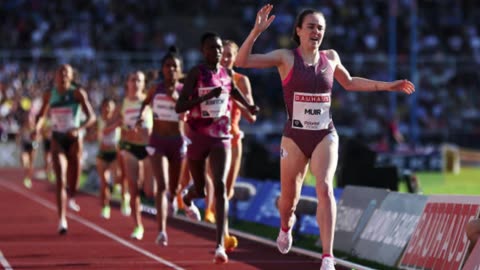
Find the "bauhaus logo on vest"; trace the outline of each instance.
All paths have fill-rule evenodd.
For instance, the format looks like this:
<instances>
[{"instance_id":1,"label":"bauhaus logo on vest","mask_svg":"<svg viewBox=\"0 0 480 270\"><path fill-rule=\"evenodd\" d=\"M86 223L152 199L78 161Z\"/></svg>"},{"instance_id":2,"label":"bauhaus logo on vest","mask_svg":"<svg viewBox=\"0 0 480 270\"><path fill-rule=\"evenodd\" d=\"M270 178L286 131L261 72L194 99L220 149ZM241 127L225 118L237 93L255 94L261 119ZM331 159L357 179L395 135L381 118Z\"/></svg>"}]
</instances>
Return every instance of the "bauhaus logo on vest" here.
<instances>
[{"instance_id":1,"label":"bauhaus logo on vest","mask_svg":"<svg viewBox=\"0 0 480 270\"><path fill-rule=\"evenodd\" d=\"M325 103L330 102L330 96L326 95L324 96L320 96L304 95L298 94L296 95L295 96L295 101L300 102L304 102L321 103Z\"/></svg>"}]
</instances>

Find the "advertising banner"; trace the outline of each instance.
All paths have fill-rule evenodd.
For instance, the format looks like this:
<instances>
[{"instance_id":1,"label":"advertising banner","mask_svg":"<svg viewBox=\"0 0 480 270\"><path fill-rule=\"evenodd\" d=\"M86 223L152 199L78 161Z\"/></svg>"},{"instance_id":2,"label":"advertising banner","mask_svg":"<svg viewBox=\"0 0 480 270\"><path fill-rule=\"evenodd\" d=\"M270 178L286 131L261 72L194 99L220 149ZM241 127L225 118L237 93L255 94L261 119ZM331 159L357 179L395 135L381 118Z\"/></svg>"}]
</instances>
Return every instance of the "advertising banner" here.
<instances>
[{"instance_id":1,"label":"advertising banner","mask_svg":"<svg viewBox=\"0 0 480 270\"><path fill-rule=\"evenodd\" d=\"M432 195L429 198L415 230L411 237L406 249L400 262L400 267L404 269L423 269L427 270L432 269L459 270L465 258L469 242L465 232L465 226L468 221L478 216L480 209L480 196L458 196Z\"/></svg>"},{"instance_id":2,"label":"advertising banner","mask_svg":"<svg viewBox=\"0 0 480 270\"><path fill-rule=\"evenodd\" d=\"M380 205L388 194L388 190L384 189L356 186L347 186L344 190L341 198L337 206L337 220L335 230L334 249L355 255L354 246L371 216Z\"/></svg>"},{"instance_id":3,"label":"advertising banner","mask_svg":"<svg viewBox=\"0 0 480 270\"><path fill-rule=\"evenodd\" d=\"M396 265L412 234L419 220L427 201L427 196L406 193L390 192L377 210L375 210L361 234L354 248L355 255L361 258L387 265L392 267Z\"/></svg>"}]
</instances>

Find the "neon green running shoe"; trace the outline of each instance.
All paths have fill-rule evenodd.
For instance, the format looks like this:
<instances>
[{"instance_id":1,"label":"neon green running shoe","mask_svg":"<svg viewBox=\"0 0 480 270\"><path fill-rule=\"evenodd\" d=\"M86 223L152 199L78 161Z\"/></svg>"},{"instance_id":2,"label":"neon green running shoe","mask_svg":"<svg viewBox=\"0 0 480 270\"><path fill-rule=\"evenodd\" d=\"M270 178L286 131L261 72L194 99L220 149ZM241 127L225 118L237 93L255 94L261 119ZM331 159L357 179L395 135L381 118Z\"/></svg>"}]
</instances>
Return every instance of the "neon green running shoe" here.
<instances>
[{"instance_id":1,"label":"neon green running shoe","mask_svg":"<svg viewBox=\"0 0 480 270\"><path fill-rule=\"evenodd\" d=\"M107 205L103 207L101 211L101 217L105 219L110 219L111 211L111 210L110 206Z\"/></svg>"},{"instance_id":2,"label":"neon green running shoe","mask_svg":"<svg viewBox=\"0 0 480 270\"><path fill-rule=\"evenodd\" d=\"M30 178L26 177L23 182L24 186L29 189L33 188L32 187L32 182Z\"/></svg>"},{"instance_id":3,"label":"neon green running shoe","mask_svg":"<svg viewBox=\"0 0 480 270\"><path fill-rule=\"evenodd\" d=\"M137 225L131 235L131 237L132 239L141 240L143 239L144 230L143 226L139 226L141 225L138 226Z\"/></svg>"},{"instance_id":4,"label":"neon green running shoe","mask_svg":"<svg viewBox=\"0 0 480 270\"><path fill-rule=\"evenodd\" d=\"M56 182L56 178L54 173L53 172L49 172L48 175L48 181L53 184Z\"/></svg>"},{"instance_id":5,"label":"neon green running shoe","mask_svg":"<svg viewBox=\"0 0 480 270\"><path fill-rule=\"evenodd\" d=\"M126 216L130 216L131 214L130 200L130 196L129 193L121 203L121 211L122 215Z\"/></svg>"}]
</instances>

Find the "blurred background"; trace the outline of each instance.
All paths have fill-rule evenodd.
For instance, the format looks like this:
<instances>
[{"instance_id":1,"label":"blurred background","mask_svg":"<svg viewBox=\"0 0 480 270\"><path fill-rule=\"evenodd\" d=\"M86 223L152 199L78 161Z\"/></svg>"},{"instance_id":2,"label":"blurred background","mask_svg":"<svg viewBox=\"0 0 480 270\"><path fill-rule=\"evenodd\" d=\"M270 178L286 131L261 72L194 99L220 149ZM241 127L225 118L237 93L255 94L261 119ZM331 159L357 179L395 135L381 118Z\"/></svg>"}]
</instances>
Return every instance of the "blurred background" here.
<instances>
[{"instance_id":1,"label":"blurred background","mask_svg":"<svg viewBox=\"0 0 480 270\"><path fill-rule=\"evenodd\" d=\"M20 111L36 111L41 94L50 85L55 67L62 63L71 63L77 70L77 80L84 85L96 110L104 96L110 96L120 101L124 94L124 82L128 71L139 69L148 72L151 81L155 81L161 58L171 45L177 46L182 54L185 73L201 60L200 37L205 31L216 31L224 38L234 40L240 45L251 29L257 11L265 2L274 4L273 12L277 17L270 27L256 42L253 52L265 52L278 48L294 48L290 38L296 14L304 8L315 8L324 13L328 25L321 49L335 49L352 75L380 80L409 79L416 85L416 94L409 96L387 93L366 93L347 92L336 83L333 91L332 116L342 141L340 162L336 182L340 186L350 183L373 185L392 185L385 177L395 177L393 186L409 175L425 173L444 181L446 173L453 172L455 162L470 166L476 171L480 135L479 96L476 92L479 85L480 39L480 9L474 0L450 0L434 1L392 0L388 1L362 0L332 0L316 1L308 0L274 1L238 0L234 1L204 0L191 1L123 0L48 1L44 0L2 0L0 6L0 84L2 96L0 131L3 142L12 139L18 130L17 119ZM242 122L245 138L245 152L241 176L262 179L279 179L279 143L286 116L280 80L275 69L239 69L251 79L254 99L261 108L258 121L252 125ZM362 183L355 171L365 166L369 168L393 168L395 173L369 170L366 175L381 175L381 183ZM0 159L0 164L9 165L9 159L17 159L6 151ZM473 192L470 185L467 191Z\"/></svg>"}]
</instances>

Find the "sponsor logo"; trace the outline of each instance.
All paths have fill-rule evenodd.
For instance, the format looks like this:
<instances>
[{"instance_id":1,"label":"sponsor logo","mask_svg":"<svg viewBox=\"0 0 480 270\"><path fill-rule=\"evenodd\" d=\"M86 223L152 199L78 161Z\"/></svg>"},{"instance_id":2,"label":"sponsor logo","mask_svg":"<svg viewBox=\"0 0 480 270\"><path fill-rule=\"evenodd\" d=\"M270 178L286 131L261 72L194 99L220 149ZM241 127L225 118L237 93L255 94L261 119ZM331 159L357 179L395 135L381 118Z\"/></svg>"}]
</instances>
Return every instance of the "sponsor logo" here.
<instances>
[{"instance_id":1,"label":"sponsor logo","mask_svg":"<svg viewBox=\"0 0 480 270\"><path fill-rule=\"evenodd\" d=\"M220 99L211 99L213 100L208 100L204 103L207 105L214 105L223 104L224 102L224 100Z\"/></svg>"},{"instance_id":2,"label":"sponsor logo","mask_svg":"<svg viewBox=\"0 0 480 270\"><path fill-rule=\"evenodd\" d=\"M449 269L459 269L466 255L468 244L468 240L464 231L465 224L471 219L477 215L480 209L480 205L450 202L446 199L443 201L428 202L418 224L410 240L400 263L402 267L407 267L411 269Z\"/></svg>"},{"instance_id":3,"label":"sponsor logo","mask_svg":"<svg viewBox=\"0 0 480 270\"><path fill-rule=\"evenodd\" d=\"M299 94L295 95L295 101L300 102L304 102L321 103L326 103L330 102L330 96L328 95L317 96L307 95L306 95Z\"/></svg>"},{"instance_id":4,"label":"sponsor logo","mask_svg":"<svg viewBox=\"0 0 480 270\"><path fill-rule=\"evenodd\" d=\"M305 121L304 124L308 126L317 126L321 123L319 122L317 122Z\"/></svg>"},{"instance_id":5,"label":"sponsor logo","mask_svg":"<svg viewBox=\"0 0 480 270\"><path fill-rule=\"evenodd\" d=\"M303 128L303 126L300 120L293 120L293 125L294 127Z\"/></svg>"}]
</instances>

